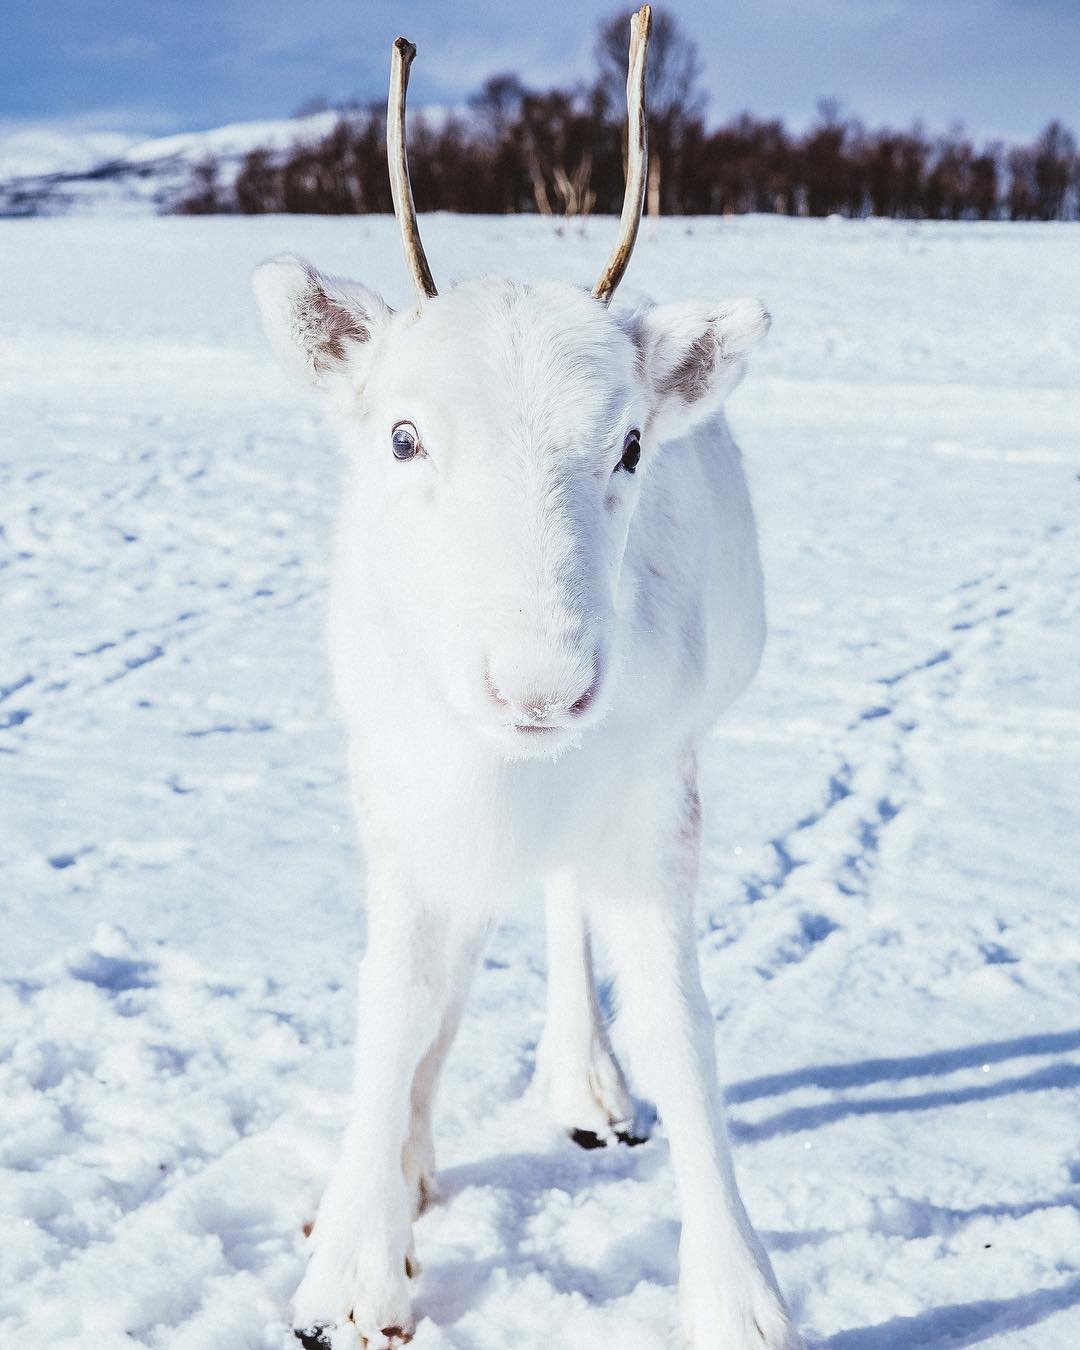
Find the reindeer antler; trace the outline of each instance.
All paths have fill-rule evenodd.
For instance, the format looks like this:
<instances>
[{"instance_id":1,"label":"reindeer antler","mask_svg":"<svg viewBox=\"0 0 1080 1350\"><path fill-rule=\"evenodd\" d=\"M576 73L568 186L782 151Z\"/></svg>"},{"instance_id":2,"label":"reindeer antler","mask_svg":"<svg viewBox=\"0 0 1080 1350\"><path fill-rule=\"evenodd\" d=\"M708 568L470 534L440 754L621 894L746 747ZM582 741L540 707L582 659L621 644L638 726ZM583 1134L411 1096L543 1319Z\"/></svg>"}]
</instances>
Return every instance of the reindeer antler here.
<instances>
[{"instance_id":1,"label":"reindeer antler","mask_svg":"<svg viewBox=\"0 0 1080 1350\"><path fill-rule=\"evenodd\" d=\"M410 66L416 54L415 44L399 36L393 45L387 116L387 148L389 172L394 209L401 231L405 258L420 300L438 295L420 238L409 174L406 146L405 119L406 97Z\"/></svg>"},{"instance_id":2,"label":"reindeer antler","mask_svg":"<svg viewBox=\"0 0 1080 1350\"><path fill-rule=\"evenodd\" d=\"M607 306L625 272L635 243L642 214L647 176L647 124L645 94L646 60L652 18L651 5L645 4L632 18L627 82L628 142L626 184L618 239L607 264L591 294Z\"/></svg>"}]
</instances>

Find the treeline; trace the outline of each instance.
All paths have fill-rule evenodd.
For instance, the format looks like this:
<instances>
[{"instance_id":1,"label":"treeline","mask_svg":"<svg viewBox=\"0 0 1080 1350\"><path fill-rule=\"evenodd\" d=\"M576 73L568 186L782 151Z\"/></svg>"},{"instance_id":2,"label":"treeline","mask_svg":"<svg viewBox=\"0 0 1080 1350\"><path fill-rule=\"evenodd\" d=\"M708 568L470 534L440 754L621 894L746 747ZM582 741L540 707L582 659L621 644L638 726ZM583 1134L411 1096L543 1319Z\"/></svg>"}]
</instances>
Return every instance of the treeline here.
<instances>
[{"instance_id":1,"label":"treeline","mask_svg":"<svg viewBox=\"0 0 1080 1350\"><path fill-rule=\"evenodd\" d=\"M698 51L667 14L657 15L650 52L648 210L654 214L769 213L945 219L1061 220L1080 217L1080 162L1074 137L1054 121L1029 145L976 144L960 130L934 137L921 130L870 130L823 102L817 122L806 133L793 133L779 120L764 120L745 114L720 129L707 128ZM623 192L625 45L626 17L618 14L601 26L596 43L597 77L590 87L530 91L513 74L492 77L463 114L438 118L410 115L409 158L417 209L492 214L531 212L571 216L596 212L619 213ZM285 152L253 149L228 185L213 160L199 164L182 212L349 214L392 211L386 164L384 109L346 109L329 135Z\"/></svg>"}]
</instances>

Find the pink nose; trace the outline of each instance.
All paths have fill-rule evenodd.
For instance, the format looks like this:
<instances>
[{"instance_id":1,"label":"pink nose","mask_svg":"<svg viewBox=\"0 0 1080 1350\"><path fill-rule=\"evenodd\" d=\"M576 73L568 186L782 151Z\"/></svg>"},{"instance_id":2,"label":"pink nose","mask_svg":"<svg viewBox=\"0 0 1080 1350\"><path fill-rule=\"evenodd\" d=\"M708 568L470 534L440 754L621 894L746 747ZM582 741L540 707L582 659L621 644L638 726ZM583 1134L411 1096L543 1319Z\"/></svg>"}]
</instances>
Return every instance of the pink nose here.
<instances>
[{"instance_id":1,"label":"pink nose","mask_svg":"<svg viewBox=\"0 0 1080 1350\"><path fill-rule=\"evenodd\" d=\"M510 713L519 725L538 727L557 724L583 715L594 702L600 687L601 677L598 669L588 687L572 691L569 695L552 691L529 690L519 696L504 692L495 682L489 670L486 675L487 692L492 703L504 713Z\"/></svg>"}]
</instances>

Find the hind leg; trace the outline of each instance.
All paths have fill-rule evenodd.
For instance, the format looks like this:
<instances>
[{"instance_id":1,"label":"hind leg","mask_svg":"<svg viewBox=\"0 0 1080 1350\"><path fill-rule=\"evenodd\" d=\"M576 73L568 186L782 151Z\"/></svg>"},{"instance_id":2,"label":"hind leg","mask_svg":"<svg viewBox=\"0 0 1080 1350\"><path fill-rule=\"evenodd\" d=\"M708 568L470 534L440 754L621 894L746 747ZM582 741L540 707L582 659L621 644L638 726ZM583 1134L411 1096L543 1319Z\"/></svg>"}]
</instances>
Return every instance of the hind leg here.
<instances>
[{"instance_id":1,"label":"hind leg","mask_svg":"<svg viewBox=\"0 0 1080 1350\"><path fill-rule=\"evenodd\" d=\"M536 1083L545 1097L551 1117L583 1148L599 1147L616 1138L630 1143L640 1142L642 1136L635 1133L634 1108L624 1075L612 1050L597 1000L588 930L573 875L568 870L551 876L545 888L548 968L547 1019L536 1057Z\"/></svg>"}]
</instances>

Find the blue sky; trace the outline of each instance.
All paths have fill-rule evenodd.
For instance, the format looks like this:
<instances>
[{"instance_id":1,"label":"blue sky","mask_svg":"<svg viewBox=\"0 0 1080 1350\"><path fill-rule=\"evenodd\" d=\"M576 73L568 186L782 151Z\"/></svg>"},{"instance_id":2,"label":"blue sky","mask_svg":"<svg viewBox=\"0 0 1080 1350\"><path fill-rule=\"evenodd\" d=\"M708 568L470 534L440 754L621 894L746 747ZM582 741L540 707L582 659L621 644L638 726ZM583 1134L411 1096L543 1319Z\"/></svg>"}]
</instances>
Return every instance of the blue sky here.
<instances>
[{"instance_id":1,"label":"blue sky","mask_svg":"<svg viewBox=\"0 0 1080 1350\"><path fill-rule=\"evenodd\" d=\"M313 96L383 98L390 41L402 31L420 46L410 94L415 103L462 101L489 73L512 68L540 87L589 76L595 22L620 6L610 0L578 0L572 5L487 0L476 4L449 4L444 0L156 0L17 0L6 12L0 59L0 123L153 133L210 127L229 121L289 115ZM976 136L1028 137L1055 115L1080 132L1080 0L677 0L667 6L701 47L712 122L746 109L805 125L823 95L872 124L906 125L919 116L934 130L961 120Z\"/></svg>"}]
</instances>

